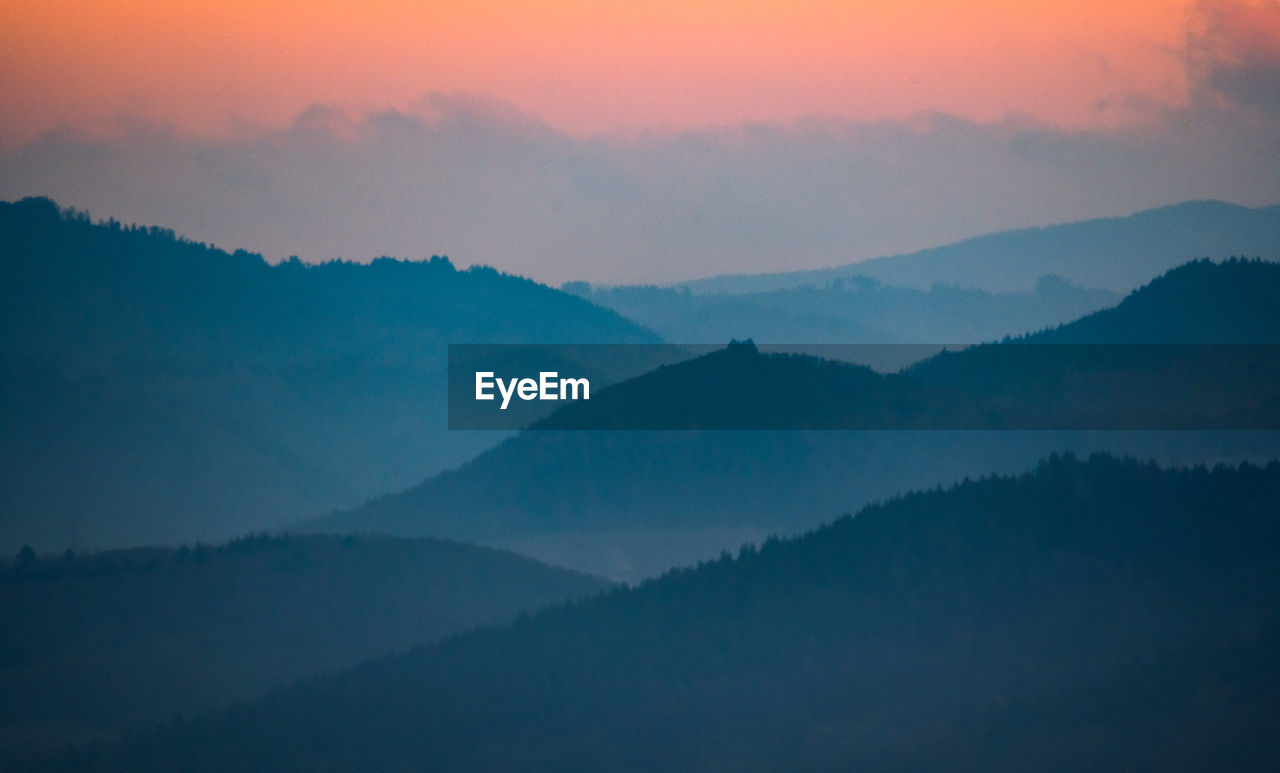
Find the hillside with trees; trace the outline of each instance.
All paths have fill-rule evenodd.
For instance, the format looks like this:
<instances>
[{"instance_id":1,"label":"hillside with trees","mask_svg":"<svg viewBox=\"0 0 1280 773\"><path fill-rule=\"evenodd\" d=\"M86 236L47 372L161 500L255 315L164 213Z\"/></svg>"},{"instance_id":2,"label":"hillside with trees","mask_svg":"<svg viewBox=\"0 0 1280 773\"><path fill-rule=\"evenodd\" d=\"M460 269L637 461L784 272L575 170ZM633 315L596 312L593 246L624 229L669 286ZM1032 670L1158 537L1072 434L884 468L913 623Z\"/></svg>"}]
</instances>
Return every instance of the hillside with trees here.
<instances>
[{"instance_id":1,"label":"hillside with trees","mask_svg":"<svg viewBox=\"0 0 1280 773\"><path fill-rule=\"evenodd\" d=\"M449 433L445 428L445 346L451 342L645 343L659 340L654 334L598 306L534 282L481 267L458 272L447 258L305 265L295 260L272 266L255 254L189 242L162 228L91 222L86 214L61 209L45 198L0 204L0 461L11 471L0 485L0 545L32 544L45 550L221 539L358 503L464 461L501 438L493 433Z\"/></svg>"},{"instance_id":2,"label":"hillside with trees","mask_svg":"<svg viewBox=\"0 0 1280 773\"><path fill-rule=\"evenodd\" d=\"M993 471L1010 472L1054 451L1108 450L1178 464L1275 457L1279 446L1276 431L1241 431L1280 422L1280 362L1267 347L1142 346L1140 319L1187 315L1186 329L1173 328L1159 343L1194 329L1190 342L1276 341L1271 288L1280 289L1280 265L1239 261L1188 265L1134 292L1109 316L1117 331L1110 337L1095 331L1101 344L1062 347L1035 338L1036 346L1005 343L940 354L900 374L880 374L858 366L793 355L767 354L743 344L615 384L587 403L570 405L470 462L402 492L307 525L310 529L448 536L498 545L563 565L631 582L744 541L813 528L813 514L837 512L911 488L926 487ZM870 426L860 431L796 431L796 428Z\"/></svg>"},{"instance_id":3,"label":"hillside with trees","mask_svg":"<svg viewBox=\"0 0 1280 773\"><path fill-rule=\"evenodd\" d=\"M27 547L0 568L0 674L0 764L40 748L56 748L69 741L106 737L147 723L263 695L268 690L479 626L504 621L547 604L590 595L609 587L603 581L499 551L444 541L365 537L274 536L259 535L216 545L198 544L177 549L140 548L83 555L65 554L41 555Z\"/></svg>"},{"instance_id":4,"label":"hillside with trees","mask_svg":"<svg viewBox=\"0 0 1280 773\"><path fill-rule=\"evenodd\" d=\"M1086 460L1056 455L1023 475L988 477L890 499L795 539L774 540L658 580L456 638L273 694L264 700L66 753L31 770L497 770L528 769L692 770L858 769L863 770L1264 770L1279 749L1271 720L1280 708L1280 671L1275 654L1279 636L1280 464L1172 469L1097 454Z\"/></svg>"}]
</instances>

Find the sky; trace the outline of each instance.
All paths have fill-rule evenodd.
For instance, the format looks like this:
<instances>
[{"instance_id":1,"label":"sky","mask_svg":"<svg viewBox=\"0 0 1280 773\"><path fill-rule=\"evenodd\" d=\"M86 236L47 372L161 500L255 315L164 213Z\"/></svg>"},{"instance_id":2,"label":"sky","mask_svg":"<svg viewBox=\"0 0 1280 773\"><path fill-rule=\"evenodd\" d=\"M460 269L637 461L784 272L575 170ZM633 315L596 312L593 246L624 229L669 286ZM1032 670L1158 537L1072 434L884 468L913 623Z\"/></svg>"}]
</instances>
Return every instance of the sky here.
<instances>
[{"instance_id":1,"label":"sky","mask_svg":"<svg viewBox=\"0 0 1280 773\"><path fill-rule=\"evenodd\" d=\"M1014 2L1009 0L576 2L571 0L436 2L400 0L182 3L57 1L0 6L0 199L43 194L93 215L167 226L194 239L261 252L272 261L296 254L307 260L448 254L459 264L484 263L546 281L660 282L712 274L820 267L921 248L990 231L1130 212L1192 198L1218 198L1255 206L1280 202L1280 0Z\"/></svg>"}]
</instances>

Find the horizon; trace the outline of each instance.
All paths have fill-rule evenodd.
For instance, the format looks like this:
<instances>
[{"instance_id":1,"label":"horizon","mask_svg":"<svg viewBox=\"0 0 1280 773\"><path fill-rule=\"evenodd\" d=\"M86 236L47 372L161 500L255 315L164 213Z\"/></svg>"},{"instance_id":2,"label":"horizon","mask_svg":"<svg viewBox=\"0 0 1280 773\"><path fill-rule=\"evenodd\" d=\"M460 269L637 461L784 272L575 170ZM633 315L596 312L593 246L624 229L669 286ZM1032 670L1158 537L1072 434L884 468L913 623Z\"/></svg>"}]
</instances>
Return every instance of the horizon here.
<instances>
[{"instance_id":1,"label":"horizon","mask_svg":"<svg viewBox=\"0 0 1280 773\"><path fill-rule=\"evenodd\" d=\"M98 217L92 212L43 196L28 196L1 203L17 203L26 199L43 199L52 203L63 217L76 216L86 218L91 225L102 226L114 221L125 227L156 227L173 231L178 240L199 244L229 254L243 251L273 266L296 260L307 266L321 266L331 263L367 265L379 260L391 260L412 263L429 263L442 258L459 271L474 269L490 269L518 278L528 280L552 289L563 290L565 284L584 284L593 291L638 287L674 288L722 279L765 278L775 275L818 273L856 268L861 263L906 257L965 244L969 242L1005 235L1076 225L1090 222L1127 219L1134 216L1198 204L1219 204L1256 211L1280 207L1280 202L1253 206L1215 199L1193 199L1130 212L1076 221L1053 222L967 236L947 243L926 246L914 251L872 256L855 262L792 270L713 274L672 280L667 282L625 283L612 284L574 279L557 282L507 269L502 266L479 262L463 265L456 262L447 254L436 254L413 257L392 255L364 256L360 258L338 257L314 260L301 258L296 254L274 259L249 245L226 245L194 239L161 223L124 222L112 217ZM1214 262L1237 258L1259 258L1273 263L1280 258L1269 256L1224 254L1203 256Z\"/></svg>"},{"instance_id":2,"label":"horizon","mask_svg":"<svg viewBox=\"0 0 1280 773\"><path fill-rule=\"evenodd\" d=\"M0 198L44 196L104 218L163 225L198 241L257 251L269 260L449 256L461 267L483 263L556 285L573 279L608 285L679 282L710 276L818 269L943 245L988 233L1130 213L1201 198L1257 207L1280 202L1280 108L1270 87L1280 70L1280 4L1272 0L1210 0L1041 8L988 0L939 6L774 5L547 6L500 0L484 6L424 6L387 1L376 5L168 8L151 3L49 4L5 11L0 93Z\"/></svg>"}]
</instances>

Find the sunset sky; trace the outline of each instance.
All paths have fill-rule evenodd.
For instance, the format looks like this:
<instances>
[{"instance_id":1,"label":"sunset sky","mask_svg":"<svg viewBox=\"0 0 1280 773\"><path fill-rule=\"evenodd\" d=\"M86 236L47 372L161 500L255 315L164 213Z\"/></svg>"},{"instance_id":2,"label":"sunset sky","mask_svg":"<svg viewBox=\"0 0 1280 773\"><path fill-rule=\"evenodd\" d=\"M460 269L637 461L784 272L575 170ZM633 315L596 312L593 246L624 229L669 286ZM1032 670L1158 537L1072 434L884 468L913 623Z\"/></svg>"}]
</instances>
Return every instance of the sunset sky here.
<instances>
[{"instance_id":1,"label":"sunset sky","mask_svg":"<svg viewBox=\"0 0 1280 773\"><path fill-rule=\"evenodd\" d=\"M196 133L224 133L240 124L285 125L311 102L359 108L408 107L428 91L490 94L573 134L723 125L831 114L858 119L902 119L931 110L988 122L1015 112L1066 125L1086 126L1126 119L1126 103L1139 100L1171 105L1187 99L1183 49L1193 7L1184 0L1025 2L1018 0L816 0L793 2L665 0L625 3L568 0L429 2L403 0L272 2L237 0L206 4L53 0L6 4L0 40L5 141L20 141L60 124L103 132L124 116L144 116Z\"/></svg>"},{"instance_id":2,"label":"sunset sky","mask_svg":"<svg viewBox=\"0 0 1280 773\"><path fill-rule=\"evenodd\" d=\"M1272 148L1280 101L1280 5L1276 0L1079 0L1030 3L1014 0L711 2L659 0L641 3L501 0L420 3L403 0L190 3L51 0L0 7L0 197L44 194L99 215L158 222L219 244L322 259L342 255L364 259L379 251L452 252L462 263L489 262L551 277L658 278L671 275L670 267L611 264L599 254L610 214L573 214L550 232L533 203L588 174L598 188L561 197L560 209L610 200L616 210L636 204L623 190L683 176L694 193L721 184L730 164L758 184L771 163L783 197L824 194L801 190L835 153L887 163L924 137L939 166L918 170L907 187L926 190L928 176L947 175L936 193L895 202L914 210L899 228L890 208L852 229L768 245L769 255L788 250L794 265L826 265L981 232L1170 203L1169 198L1224 197L1257 206L1278 198L1257 155ZM415 227L385 221L363 230L376 244L315 232L329 213L294 168L318 130L332 146L323 159L365 154L371 167L402 168L383 153L395 120L416 131L417 150L399 149L426 174L468 179L460 194L493 198L474 178L497 173L529 193L512 199L511 239L479 235L455 213L445 216L424 192ZM1033 184L1018 176L1026 135L1104 146L1094 158L1187 159L1186 168L1153 174L1145 183L1076 181L1070 193L1039 199L1040 206L992 202L1003 186ZM690 239L704 244L685 256L702 271L780 267L715 235L734 231L728 221ZM969 164L1002 148L1014 154L1001 163L1014 177L990 181L981 206L948 201ZM277 197L275 214L208 215L254 177ZM176 169L209 171L213 156L225 164L195 192L174 189ZM692 135L702 136L719 160L699 171L686 146ZM684 230L642 244L651 251L691 241ZM761 146L759 131L787 138L788 150ZM367 199L385 181L370 177L353 197ZM629 179L602 193L598 177ZM1228 141L1241 145L1229 159L1214 144ZM856 206L864 194L848 189L842 207ZM467 152L447 143L466 133ZM961 144L966 131L985 151ZM1258 178L1231 180L1236 167ZM417 195L402 179L396 195ZM386 218L386 206L363 204ZM520 263L519 244L534 257Z\"/></svg>"}]
</instances>

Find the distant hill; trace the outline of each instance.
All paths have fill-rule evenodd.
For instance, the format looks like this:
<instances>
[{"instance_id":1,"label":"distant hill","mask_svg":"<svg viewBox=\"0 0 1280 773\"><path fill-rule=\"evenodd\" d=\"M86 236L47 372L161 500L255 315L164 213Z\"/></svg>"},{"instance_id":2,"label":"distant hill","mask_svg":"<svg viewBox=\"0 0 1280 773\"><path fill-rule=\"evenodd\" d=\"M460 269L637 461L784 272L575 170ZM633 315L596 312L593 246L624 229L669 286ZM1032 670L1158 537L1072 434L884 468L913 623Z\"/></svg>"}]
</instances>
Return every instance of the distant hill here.
<instances>
[{"instance_id":1,"label":"distant hill","mask_svg":"<svg viewBox=\"0 0 1280 773\"><path fill-rule=\"evenodd\" d=\"M738 343L690 360L668 365L605 389L592 400L575 402L530 425L534 430L716 430L902 430L1187 429L1280 430L1280 345L1130 344L1047 344L1024 341L943 351L899 373L882 374L862 365L785 352L762 353L752 342Z\"/></svg>"},{"instance_id":2,"label":"distant hill","mask_svg":"<svg viewBox=\"0 0 1280 773\"><path fill-rule=\"evenodd\" d=\"M1235 344L1276 343L1280 338L1280 305L1273 301L1280 296L1280 263L1255 260L1228 260L1216 263L1208 260L1200 260L1171 269L1129 295L1115 307L1098 311L1079 320L1016 339L1033 343L1098 343L1115 344L1158 343Z\"/></svg>"},{"instance_id":3,"label":"distant hill","mask_svg":"<svg viewBox=\"0 0 1280 773\"><path fill-rule=\"evenodd\" d=\"M445 258L414 262L381 258L368 265L340 262L308 266L295 261L273 266L254 253L225 251L183 240L165 229L100 223L41 198L0 205L0 461L13 473L0 482L0 545L58 548L217 539L354 504L470 458L501 435L445 431L445 344L452 342L644 343L659 337L610 311L557 290L483 267L458 272Z\"/></svg>"},{"instance_id":4,"label":"distant hill","mask_svg":"<svg viewBox=\"0 0 1280 773\"><path fill-rule=\"evenodd\" d=\"M986 406L968 399L964 393L897 374L881 374L866 366L791 353L763 353L751 342L734 342L726 347L689 360L667 365L604 389L596 398L566 406L532 425L537 430L584 429L821 429L841 426L910 429L981 424Z\"/></svg>"},{"instance_id":5,"label":"distant hill","mask_svg":"<svg viewBox=\"0 0 1280 773\"><path fill-rule=\"evenodd\" d=\"M270 266L260 256L238 249L234 254L181 239L163 228L91 223L86 215L59 208L48 199L29 199L0 206L0 233L4 246L3 322L0 338L12 353L36 357L67 357L96 360L172 357L200 361L232 360L277 366L283 363L376 359L382 364L415 363L440 343L476 341L551 342L653 342L655 335L611 312L554 289L483 266L457 272L446 257L414 262L383 258L368 264L337 261L312 266L293 261Z\"/></svg>"},{"instance_id":6,"label":"distant hill","mask_svg":"<svg viewBox=\"0 0 1280 773\"><path fill-rule=\"evenodd\" d=\"M798 344L863 343L974 343L997 340L1012 333L1052 326L1115 304L1120 297L1111 291L1083 289L1051 275L1038 278L1034 290L996 293L953 285L935 284L927 290L890 286L866 277L844 276L805 286L743 292L690 292L688 288L624 287L593 289L582 283L569 283L565 288L650 327L669 341L691 343L721 342L736 338L750 338L759 343Z\"/></svg>"},{"instance_id":7,"label":"distant hill","mask_svg":"<svg viewBox=\"0 0 1280 773\"><path fill-rule=\"evenodd\" d=\"M824 426L832 410L903 419L901 426L928 426L927 417L954 417L990 406L1023 415L1041 405L1055 409L1063 405L1065 384L1081 388L1082 402L1068 408L1112 422L1109 386L1138 384L1153 394L1143 409L1200 410L1191 395L1212 396L1237 385L1231 371L1205 371L1192 382L1172 379L1181 361L1147 358L1136 366L1085 350L1086 360L1060 359L1058 371L1032 370L1006 378L989 360L1017 344L1008 343L937 355L900 376L883 376L864 369L803 357L769 356L732 348L691 363L667 367L615 385L597 397L550 415L542 427L623 426L636 417L673 417L671 425L655 420L649 427L701 426L704 430L526 430L468 463L405 491L307 525L309 529L448 536L499 545L555 563L630 581L712 554L736 542L811 528L820 518L905 489L929 486L991 471L1023 470L1028 460L1056 451L1110 450L1177 463L1239 459L1270 459L1280 455L1280 437L1276 432L960 431L716 431L733 426L737 412L759 412L759 402L780 407L780 427ZM1132 294L1122 305L1136 319L1161 309L1197 308L1196 285L1216 285L1214 315L1195 321L1198 341L1223 340L1272 313L1265 289L1280 270L1274 263L1195 264L1185 270L1215 275L1195 282L1175 282L1177 293L1161 280ZM1274 416L1276 396L1258 392L1256 408ZM1276 362L1253 375L1274 386ZM1084 423L1051 426L1116 426Z\"/></svg>"},{"instance_id":8,"label":"distant hill","mask_svg":"<svg viewBox=\"0 0 1280 773\"><path fill-rule=\"evenodd\" d=\"M1240 396L1248 396L1263 413L1274 415L1280 396L1273 391L1280 375L1280 362L1269 348L1247 345L1280 343L1280 308L1270 300L1280 294L1280 264L1253 260L1230 260L1215 264L1205 259L1172 269L1126 297L1119 305L1051 329L957 352L944 352L908 367L904 375L933 385L956 389L1000 409L1041 405L1099 415L1113 407L1118 388L1144 397L1140 410L1153 415L1172 412L1182 405L1206 416ZM1025 347L1028 356L1015 356Z\"/></svg>"},{"instance_id":9,"label":"distant hill","mask_svg":"<svg viewBox=\"0 0 1280 773\"><path fill-rule=\"evenodd\" d=\"M153 721L262 695L269 689L482 625L510 619L522 611L603 590L607 583L498 551L442 541L360 537L263 536L179 549L136 549L77 556L27 554L0 564L0 614L6 621L0 639L0 765L34 747L58 748L65 741L101 737Z\"/></svg>"},{"instance_id":10,"label":"distant hill","mask_svg":"<svg viewBox=\"0 0 1280 773\"><path fill-rule=\"evenodd\" d=\"M1099 456L1050 458L1028 475L991 477L886 501L795 540L776 540L649 583L453 639L273 694L252 704L174 723L159 730L69 752L31 770L669 770L1266 770L1280 751L1272 721L1280 709L1280 563L1280 464L1176 470Z\"/></svg>"},{"instance_id":11,"label":"distant hill","mask_svg":"<svg viewBox=\"0 0 1280 773\"><path fill-rule=\"evenodd\" d=\"M1221 260L1234 256L1280 260L1280 205L1252 208L1216 201L1193 201L1117 217L995 233L913 253L879 258L827 269L782 273L715 277L678 284L696 294L760 292L806 286L821 287L834 280L862 276L896 287L930 289L936 282L1000 293L1030 292L1041 276L1054 275L1078 286L1125 294L1158 274L1188 261L1206 257Z\"/></svg>"}]
</instances>

